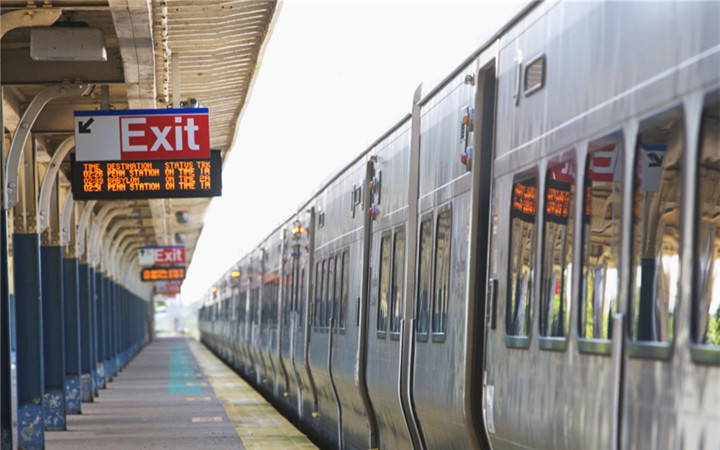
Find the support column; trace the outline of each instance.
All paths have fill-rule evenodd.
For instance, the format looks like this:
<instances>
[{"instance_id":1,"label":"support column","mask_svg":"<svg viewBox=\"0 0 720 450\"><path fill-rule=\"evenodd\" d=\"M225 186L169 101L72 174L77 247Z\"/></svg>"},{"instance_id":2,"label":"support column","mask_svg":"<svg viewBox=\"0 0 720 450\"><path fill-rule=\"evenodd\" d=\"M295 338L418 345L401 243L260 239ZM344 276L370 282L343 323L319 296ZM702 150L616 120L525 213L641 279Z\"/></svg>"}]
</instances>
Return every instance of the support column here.
<instances>
[{"instance_id":1,"label":"support column","mask_svg":"<svg viewBox=\"0 0 720 450\"><path fill-rule=\"evenodd\" d=\"M7 211L3 208L0 214L0 447L5 448L12 448L13 434L12 411L11 354L11 342L14 335L11 331L10 323L12 319L9 318L10 308L9 273L9 248ZM4 162L6 154L5 150L6 146L4 129L2 89L0 87L0 124L3 124L3 138L0 142L0 155ZM5 165L0 163L0 185L5 186Z\"/></svg>"},{"instance_id":2,"label":"support column","mask_svg":"<svg viewBox=\"0 0 720 450\"><path fill-rule=\"evenodd\" d=\"M103 276L100 271L93 269L95 282L95 318L97 334L97 372L98 370L97 384L98 388L102 389L106 388L105 368L106 352L106 337L105 316L106 312Z\"/></svg>"},{"instance_id":3,"label":"support column","mask_svg":"<svg viewBox=\"0 0 720 450\"><path fill-rule=\"evenodd\" d=\"M17 397L18 447L25 449L44 449L44 416L43 411L44 383L42 301L42 294L40 270L40 240L37 231L36 198L36 167L34 141L32 138L32 148L22 152L23 163L18 178L19 203L14 207L13 259L16 306L17 372Z\"/></svg>"},{"instance_id":4,"label":"support column","mask_svg":"<svg viewBox=\"0 0 720 450\"><path fill-rule=\"evenodd\" d=\"M93 402L94 398L94 380L95 342L93 330L92 307L92 297L90 275L90 269L86 260L78 261L78 296L80 311L80 339L82 343L80 359L81 370L82 402Z\"/></svg>"},{"instance_id":5,"label":"support column","mask_svg":"<svg viewBox=\"0 0 720 450\"><path fill-rule=\"evenodd\" d=\"M39 214L48 218L49 226L41 235L41 271L43 291L42 298L43 322L44 385L44 396L43 401L45 430L66 430L65 376L64 314L63 299L62 260L62 249L59 244L59 194L57 183L52 183L49 188L49 200L48 211L39 210ZM46 176L54 176L50 172ZM47 189L47 184L43 183Z\"/></svg>"},{"instance_id":6,"label":"support column","mask_svg":"<svg viewBox=\"0 0 720 450\"><path fill-rule=\"evenodd\" d=\"M98 394L97 385L97 352L96 347L97 343L96 336L94 305L94 273L89 263L87 248L88 234L88 225L97 201L91 200L84 203L75 235L75 250L78 260L78 295L80 314L80 338L82 343L80 360L81 368L82 402L92 402ZM76 214L81 208L77 207Z\"/></svg>"},{"instance_id":7,"label":"support column","mask_svg":"<svg viewBox=\"0 0 720 450\"><path fill-rule=\"evenodd\" d=\"M13 433L12 410L11 398L13 393L11 379L11 340L14 335L11 331L9 314L10 310L9 274L8 260L9 250L7 211L3 209L0 213L0 318L0 378L1 388L0 397L1 423L0 446L4 448L12 448Z\"/></svg>"},{"instance_id":8,"label":"support column","mask_svg":"<svg viewBox=\"0 0 720 450\"><path fill-rule=\"evenodd\" d=\"M65 326L65 380L66 410L67 414L81 414L82 410L81 404L83 399L81 358L82 351L80 309L79 304L79 264L76 256L75 233L74 233L76 213L72 192L68 192L65 201L61 223L61 236L60 243L63 249L63 291Z\"/></svg>"},{"instance_id":9,"label":"support column","mask_svg":"<svg viewBox=\"0 0 720 450\"><path fill-rule=\"evenodd\" d=\"M104 360L105 370L105 380L106 384L111 381L114 374L114 356L112 352L113 344L113 328L112 324L113 302L113 298L112 285L110 280L104 273L102 276L104 298L103 303L104 338L105 342L105 356Z\"/></svg>"}]
</instances>

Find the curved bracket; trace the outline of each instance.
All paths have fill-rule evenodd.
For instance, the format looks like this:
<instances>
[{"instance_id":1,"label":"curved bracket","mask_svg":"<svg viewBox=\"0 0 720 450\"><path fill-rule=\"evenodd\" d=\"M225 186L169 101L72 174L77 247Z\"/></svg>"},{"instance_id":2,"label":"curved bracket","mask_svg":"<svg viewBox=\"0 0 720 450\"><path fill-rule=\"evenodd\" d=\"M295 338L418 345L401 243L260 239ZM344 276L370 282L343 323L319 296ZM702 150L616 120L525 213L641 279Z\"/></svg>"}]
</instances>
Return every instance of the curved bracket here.
<instances>
[{"instance_id":1,"label":"curved bracket","mask_svg":"<svg viewBox=\"0 0 720 450\"><path fill-rule=\"evenodd\" d=\"M55 23L62 13L62 8L46 8L27 9L14 11L8 13L2 14L0 21L0 39L8 32L17 28L26 27L48 26Z\"/></svg>"},{"instance_id":2,"label":"curved bracket","mask_svg":"<svg viewBox=\"0 0 720 450\"><path fill-rule=\"evenodd\" d=\"M49 225L50 216L49 211L51 194L61 164L67 154L75 144L75 140L74 136L70 136L63 141L55 152L46 172L41 185L39 200L39 214L38 232L41 233L45 231Z\"/></svg>"},{"instance_id":3,"label":"curved bracket","mask_svg":"<svg viewBox=\"0 0 720 450\"><path fill-rule=\"evenodd\" d=\"M119 282L121 282L122 273L121 272L121 267L123 267L121 263L124 256L125 252L129 245L134 244L142 244L145 238L141 236L134 236L127 239L123 238L118 240L119 244L111 250L111 261L109 269L111 275Z\"/></svg>"},{"instance_id":4,"label":"curved bracket","mask_svg":"<svg viewBox=\"0 0 720 450\"><path fill-rule=\"evenodd\" d=\"M67 194L65 203L63 207L60 228L60 245L64 247L70 243L71 237L71 221L74 210L74 199L72 191L67 193Z\"/></svg>"},{"instance_id":5,"label":"curved bracket","mask_svg":"<svg viewBox=\"0 0 720 450\"><path fill-rule=\"evenodd\" d=\"M89 220L91 214L97 201L98 200L91 200L86 202L79 222L77 226L76 241L76 254L79 259L85 252L85 235Z\"/></svg>"},{"instance_id":6,"label":"curved bracket","mask_svg":"<svg viewBox=\"0 0 720 450\"><path fill-rule=\"evenodd\" d=\"M114 247L116 242L130 232L138 233L140 230L137 228L130 228L120 231L123 226L127 227L128 225L127 221L120 220L113 225L107 233L103 242L102 243L102 252L100 253L103 257L100 263L102 264L101 268L107 273L112 263L112 252L110 251L111 247ZM131 225L135 223L134 221Z\"/></svg>"},{"instance_id":7,"label":"curved bracket","mask_svg":"<svg viewBox=\"0 0 720 450\"><path fill-rule=\"evenodd\" d=\"M100 241L110 222L117 216L123 214L129 214L134 209L130 207L118 207L116 206L110 213L101 218L99 213L96 219L91 236L88 242L88 257L90 264L99 267L100 265Z\"/></svg>"},{"instance_id":8,"label":"curved bracket","mask_svg":"<svg viewBox=\"0 0 720 450\"><path fill-rule=\"evenodd\" d=\"M20 162L24 148L30 133L32 126L45 105L50 101L56 98L80 96L87 94L90 90L92 85L78 83L67 83L48 87L39 92L31 102L21 119L15 134L12 140L6 163L5 197L4 202L5 209L11 209L18 203L18 181Z\"/></svg>"}]
</instances>

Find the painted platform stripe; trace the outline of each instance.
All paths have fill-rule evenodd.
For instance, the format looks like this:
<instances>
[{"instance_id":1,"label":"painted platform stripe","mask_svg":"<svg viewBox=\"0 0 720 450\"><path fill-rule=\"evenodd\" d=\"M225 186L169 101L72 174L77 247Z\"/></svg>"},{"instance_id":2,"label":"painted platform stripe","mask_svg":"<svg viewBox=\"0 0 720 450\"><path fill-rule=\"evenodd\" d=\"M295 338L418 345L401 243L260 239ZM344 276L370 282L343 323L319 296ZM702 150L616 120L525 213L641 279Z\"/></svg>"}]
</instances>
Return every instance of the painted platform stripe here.
<instances>
[{"instance_id":1,"label":"painted platform stripe","mask_svg":"<svg viewBox=\"0 0 720 450\"><path fill-rule=\"evenodd\" d=\"M171 349L169 383L168 388L170 394L198 394L202 392L201 386L207 383L198 383L195 369L189 359L186 347L182 345L176 345Z\"/></svg>"}]
</instances>

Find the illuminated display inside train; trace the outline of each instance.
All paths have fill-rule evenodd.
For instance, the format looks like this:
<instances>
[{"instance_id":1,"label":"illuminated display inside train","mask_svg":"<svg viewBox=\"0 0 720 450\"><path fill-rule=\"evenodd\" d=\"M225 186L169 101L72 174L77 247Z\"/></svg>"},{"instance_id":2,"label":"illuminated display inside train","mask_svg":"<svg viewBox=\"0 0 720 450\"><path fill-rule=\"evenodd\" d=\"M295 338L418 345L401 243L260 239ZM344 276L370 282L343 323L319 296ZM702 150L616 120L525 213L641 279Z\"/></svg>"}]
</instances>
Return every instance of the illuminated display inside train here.
<instances>
[{"instance_id":1,"label":"illuminated display inside train","mask_svg":"<svg viewBox=\"0 0 720 450\"><path fill-rule=\"evenodd\" d=\"M561 224L567 224L570 206L572 183L551 179L547 179L546 201L545 206L546 220Z\"/></svg>"},{"instance_id":2,"label":"illuminated display inside train","mask_svg":"<svg viewBox=\"0 0 720 450\"><path fill-rule=\"evenodd\" d=\"M535 178L521 182L516 182L513 186L512 209L512 217L520 219L527 222L533 223L534 221L536 206L536 193Z\"/></svg>"},{"instance_id":3,"label":"illuminated display inside train","mask_svg":"<svg viewBox=\"0 0 720 450\"><path fill-rule=\"evenodd\" d=\"M220 150L212 150L210 159L155 160L137 161L77 161L72 157L72 187L74 198L79 200L100 199L134 199L157 198L208 197L221 195L222 182L221 177L222 162Z\"/></svg>"},{"instance_id":4,"label":"illuminated display inside train","mask_svg":"<svg viewBox=\"0 0 720 450\"><path fill-rule=\"evenodd\" d=\"M177 280L184 280L185 276L185 267L152 267L150 268L144 268L141 272L141 281L154 281Z\"/></svg>"}]
</instances>

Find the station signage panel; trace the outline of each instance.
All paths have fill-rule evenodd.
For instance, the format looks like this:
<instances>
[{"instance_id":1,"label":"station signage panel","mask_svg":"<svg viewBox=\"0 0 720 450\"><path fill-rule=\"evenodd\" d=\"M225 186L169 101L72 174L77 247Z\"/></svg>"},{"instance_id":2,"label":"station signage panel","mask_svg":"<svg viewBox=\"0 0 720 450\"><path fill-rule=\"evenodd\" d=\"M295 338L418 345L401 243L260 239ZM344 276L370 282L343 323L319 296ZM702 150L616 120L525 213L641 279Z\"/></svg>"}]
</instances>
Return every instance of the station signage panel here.
<instances>
[{"instance_id":1,"label":"station signage panel","mask_svg":"<svg viewBox=\"0 0 720 450\"><path fill-rule=\"evenodd\" d=\"M184 246L149 246L147 247L140 247L138 256L140 265L160 265L185 264L185 250Z\"/></svg>"},{"instance_id":2,"label":"station signage panel","mask_svg":"<svg viewBox=\"0 0 720 450\"><path fill-rule=\"evenodd\" d=\"M152 281L185 280L185 267L176 266L178 267L170 266L172 267L151 267L142 269L141 274L141 281Z\"/></svg>"},{"instance_id":3,"label":"station signage panel","mask_svg":"<svg viewBox=\"0 0 720 450\"><path fill-rule=\"evenodd\" d=\"M118 161L196 159L210 158L209 118L207 107L184 109L126 110L74 111L74 126L76 157L77 161Z\"/></svg>"},{"instance_id":4,"label":"station signage panel","mask_svg":"<svg viewBox=\"0 0 720 450\"><path fill-rule=\"evenodd\" d=\"M169 280L165 281L155 281L155 294L174 295L179 294L181 291L182 280Z\"/></svg>"},{"instance_id":5,"label":"station signage panel","mask_svg":"<svg viewBox=\"0 0 720 450\"><path fill-rule=\"evenodd\" d=\"M165 160L129 161L110 161L106 160L80 161L71 155L72 191L76 200L106 200L129 199L208 197L220 196L222 191L222 158L219 150L211 150L209 158Z\"/></svg>"}]
</instances>

